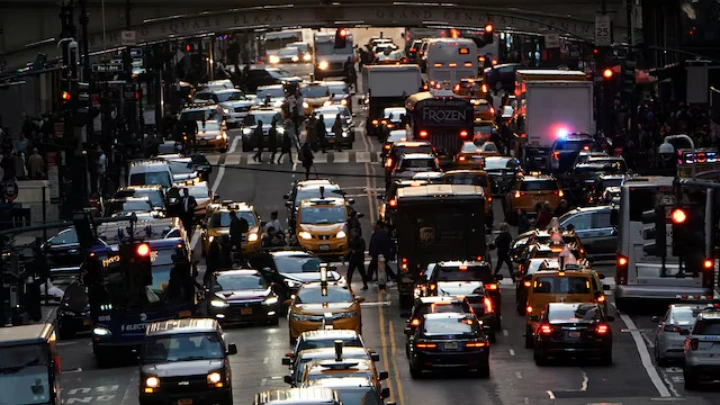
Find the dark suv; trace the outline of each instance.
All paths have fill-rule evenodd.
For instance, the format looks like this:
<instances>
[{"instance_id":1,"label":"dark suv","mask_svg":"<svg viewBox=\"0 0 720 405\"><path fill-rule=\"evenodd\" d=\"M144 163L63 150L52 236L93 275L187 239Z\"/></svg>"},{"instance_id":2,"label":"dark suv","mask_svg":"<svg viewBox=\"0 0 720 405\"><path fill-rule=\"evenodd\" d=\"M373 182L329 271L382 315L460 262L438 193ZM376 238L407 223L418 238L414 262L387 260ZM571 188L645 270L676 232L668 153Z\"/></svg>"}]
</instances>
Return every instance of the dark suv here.
<instances>
[{"instance_id":1,"label":"dark suv","mask_svg":"<svg viewBox=\"0 0 720 405\"><path fill-rule=\"evenodd\" d=\"M552 173L559 173L566 172L572 169L579 154L584 151L593 151L595 148L595 142L591 135L583 134L570 134L556 140L553 144L547 158L547 170Z\"/></svg>"}]
</instances>

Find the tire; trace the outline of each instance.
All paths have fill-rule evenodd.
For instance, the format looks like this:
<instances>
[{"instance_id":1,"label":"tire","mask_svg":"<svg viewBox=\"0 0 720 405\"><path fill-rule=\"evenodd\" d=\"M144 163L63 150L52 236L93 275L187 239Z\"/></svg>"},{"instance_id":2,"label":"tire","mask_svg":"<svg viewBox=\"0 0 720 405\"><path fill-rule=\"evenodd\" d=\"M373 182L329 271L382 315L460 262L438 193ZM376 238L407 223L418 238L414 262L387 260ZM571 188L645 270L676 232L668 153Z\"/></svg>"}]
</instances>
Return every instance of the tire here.
<instances>
[{"instance_id":1,"label":"tire","mask_svg":"<svg viewBox=\"0 0 720 405\"><path fill-rule=\"evenodd\" d=\"M604 366L612 366L613 362L612 354L612 350L608 350L604 352L603 353L601 357L601 364Z\"/></svg>"},{"instance_id":2,"label":"tire","mask_svg":"<svg viewBox=\"0 0 720 405\"><path fill-rule=\"evenodd\" d=\"M58 334L60 339L63 340L67 340L72 339L76 336L76 332L75 330L63 325L61 322L58 326Z\"/></svg>"},{"instance_id":3,"label":"tire","mask_svg":"<svg viewBox=\"0 0 720 405\"><path fill-rule=\"evenodd\" d=\"M528 349L533 349L534 347L533 335L531 330L530 327L526 327L525 344L525 348Z\"/></svg>"},{"instance_id":4,"label":"tire","mask_svg":"<svg viewBox=\"0 0 720 405\"><path fill-rule=\"evenodd\" d=\"M670 364L667 358L664 358L660 356L660 352L658 347L658 343L657 338L654 343L654 355L656 362L657 366L662 367L666 367Z\"/></svg>"},{"instance_id":5,"label":"tire","mask_svg":"<svg viewBox=\"0 0 720 405\"><path fill-rule=\"evenodd\" d=\"M250 145L250 141L248 137L242 137L241 142L242 140L242 151L245 152L251 152L252 150L251 146Z\"/></svg>"},{"instance_id":6,"label":"tire","mask_svg":"<svg viewBox=\"0 0 720 405\"><path fill-rule=\"evenodd\" d=\"M496 333L494 332L493 332L489 334L488 338L491 344L492 343L496 343L497 339Z\"/></svg>"},{"instance_id":7,"label":"tire","mask_svg":"<svg viewBox=\"0 0 720 405\"><path fill-rule=\"evenodd\" d=\"M405 349L406 357L409 361L410 357L410 350L409 343L406 342L405 345Z\"/></svg>"},{"instance_id":8,"label":"tire","mask_svg":"<svg viewBox=\"0 0 720 405\"><path fill-rule=\"evenodd\" d=\"M534 361L537 366L542 367L546 366L548 362L547 356L539 350L535 350L533 355Z\"/></svg>"},{"instance_id":9,"label":"tire","mask_svg":"<svg viewBox=\"0 0 720 405\"><path fill-rule=\"evenodd\" d=\"M683 369L684 385L684 389L687 391L693 391L699 389L699 384L698 380L697 375L690 370L689 371L687 367Z\"/></svg>"},{"instance_id":10,"label":"tire","mask_svg":"<svg viewBox=\"0 0 720 405\"><path fill-rule=\"evenodd\" d=\"M410 361L410 373L413 380L416 380L424 378L423 377L422 369L418 366L415 365L413 361Z\"/></svg>"},{"instance_id":11,"label":"tire","mask_svg":"<svg viewBox=\"0 0 720 405\"><path fill-rule=\"evenodd\" d=\"M110 350L95 348L94 352L96 363L99 368L108 368L114 365L116 360L113 354Z\"/></svg>"}]
</instances>

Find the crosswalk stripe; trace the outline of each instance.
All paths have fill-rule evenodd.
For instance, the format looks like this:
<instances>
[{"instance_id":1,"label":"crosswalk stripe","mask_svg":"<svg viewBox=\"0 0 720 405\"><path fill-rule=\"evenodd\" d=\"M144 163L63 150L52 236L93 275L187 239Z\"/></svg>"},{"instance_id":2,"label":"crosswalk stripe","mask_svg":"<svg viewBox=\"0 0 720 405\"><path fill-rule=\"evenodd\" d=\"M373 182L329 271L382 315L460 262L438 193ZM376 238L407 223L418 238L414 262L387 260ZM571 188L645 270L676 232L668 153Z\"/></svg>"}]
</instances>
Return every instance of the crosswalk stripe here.
<instances>
[{"instance_id":1,"label":"crosswalk stripe","mask_svg":"<svg viewBox=\"0 0 720 405\"><path fill-rule=\"evenodd\" d=\"M329 151L326 153L314 153L314 163L319 164L331 164L338 163L342 164L351 163L373 163L380 162L380 152L354 151L345 151L341 152L333 151ZM254 152L235 152L224 155L226 156L225 165L256 165L261 163L253 161ZM218 165L221 159L222 155L206 155L208 162L212 165ZM293 160L298 162L298 153L293 152ZM263 152L263 159L269 158L269 152ZM278 151L276 157L280 156ZM284 156L284 161L288 158Z\"/></svg>"},{"instance_id":2,"label":"crosswalk stripe","mask_svg":"<svg viewBox=\"0 0 720 405\"><path fill-rule=\"evenodd\" d=\"M206 157L208 161L211 165L217 165L219 162L221 155L206 155Z\"/></svg>"},{"instance_id":3,"label":"crosswalk stripe","mask_svg":"<svg viewBox=\"0 0 720 405\"><path fill-rule=\"evenodd\" d=\"M334 156L334 163L349 163L350 159L349 158L349 153L347 152L335 152L333 158Z\"/></svg>"},{"instance_id":4,"label":"crosswalk stripe","mask_svg":"<svg viewBox=\"0 0 720 405\"><path fill-rule=\"evenodd\" d=\"M241 155L232 154L228 156L227 156L225 161L226 165L239 165L241 161Z\"/></svg>"}]
</instances>

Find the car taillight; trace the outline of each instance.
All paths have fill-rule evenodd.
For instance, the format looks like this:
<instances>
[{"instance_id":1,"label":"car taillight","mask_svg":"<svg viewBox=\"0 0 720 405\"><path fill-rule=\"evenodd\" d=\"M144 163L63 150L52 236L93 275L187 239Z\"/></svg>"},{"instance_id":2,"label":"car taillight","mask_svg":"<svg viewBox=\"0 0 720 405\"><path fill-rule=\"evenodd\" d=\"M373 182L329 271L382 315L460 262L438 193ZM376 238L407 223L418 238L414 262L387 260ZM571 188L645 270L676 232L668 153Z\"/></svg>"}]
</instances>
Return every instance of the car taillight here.
<instances>
[{"instance_id":1,"label":"car taillight","mask_svg":"<svg viewBox=\"0 0 720 405\"><path fill-rule=\"evenodd\" d=\"M420 320L418 319L413 319L411 322L411 326L416 327L420 325Z\"/></svg>"},{"instance_id":2,"label":"car taillight","mask_svg":"<svg viewBox=\"0 0 720 405\"><path fill-rule=\"evenodd\" d=\"M559 160L560 154L559 152L553 152L552 155L553 159L558 160Z\"/></svg>"},{"instance_id":3,"label":"car taillight","mask_svg":"<svg viewBox=\"0 0 720 405\"><path fill-rule=\"evenodd\" d=\"M378 125L378 120L372 120L372 125Z\"/></svg>"},{"instance_id":4,"label":"car taillight","mask_svg":"<svg viewBox=\"0 0 720 405\"><path fill-rule=\"evenodd\" d=\"M552 333L553 331L552 327L550 325L544 324L540 326L540 332L545 335L548 335Z\"/></svg>"},{"instance_id":5,"label":"car taillight","mask_svg":"<svg viewBox=\"0 0 720 405\"><path fill-rule=\"evenodd\" d=\"M663 328L664 331L669 332L679 333L681 332L681 328L679 326L673 325L668 325L666 324Z\"/></svg>"},{"instance_id":6,"label":"car taillight","mask_svg":"<svg viewBox=\"0 0 720 405\"><path fill-rule=\"evenodd\" d=\"M492 202L493 198L494 197L487 197L487 202Z\"/></svg>"},{"instance_id":7,"label":"car taillight","mask_svg":"<svg viewBox=\"0 0 720 405\"><path fill-rule=\"evenodd\" d=\"M556 189L555 194L562 198L563 196L564 198L564 192L561 190L557 190Z\"/></svg>"},{"instance_id":8,"label":"car taillight","mask_svg":"<svg viewBox=\"0 0 720 405\"><path fill-rule=\"evenodd\" d=\"M466 157L464 156L459 156L458 159L461 163L462 162L466 161Z\"/></svg>"},{"instance_id":9,"label":"car taillight","mask_svg":"<svg viewBox=\"0 0 720 405\"><path fill-rule=\"evenodd\" d=\"M618 255L616 261L616 283L622 285L627 285L628 279L628 258L622 255Z\"/></svg>"},{"instance_id":10,"label":"car taillight","mask_svg":"<svg viewBox=\"0 0 720 405\"><path fill-rule=\"evenodd\" d=\"M608 326L604 324L601 324L597 326L595 332L598 334L602 335L608 333L609 329L609 327Z\"/></svg>"},{"instance_id":11,"label":"car taillight","mask_svg":"<svg viewBox=\"0 0 720 405\"><path fill-rule=\"evenodd\" d=\"M391 207L396 207L397 205L397 200L395 199L391 199L393 200L388 201L388 205Z\"/></svg>"},{"instance_id":12,"label":"car taillight","mask_svg":"<svg viewBox=\"0 0 720 405\"><path fill-rule=\"evenodd\" d=\"M601 303L601 304L605 302L606 301L606 297L604 295L600 295L602 296L599 296L596 300L597 303Z\"/></svg>"},{"instance_id":13,"label":"car taillight","mask_svg":"<svg viewBox=\"0 0 720 405\"><path fill-rule=\"evenodd\" d=\"M485 313L493 313L494 311L494 309L492 301L487 297L485 297L484 300L485 309Z\"/></svg>"},{"instance_id":14,"label":"car taillight","mask_svg":"<svg viewBox=\"0 0 720 405\"><path fill-rule=\"evenodd\" d=\"M515 198L519 198L525 195L525 192L517 191L515 191L514 196Z\"/></svg>"},{"instance_id":15,"label":"car taillight","mask_svg":"<svg viewBox=\"0 0 720 405\"><path fill-rule=\"evenodd\" d=\"M385 168L391 168L393 163L393 160L391 159L387 159L385 163Z\"/></svg>"},{"instance_id":16,"label":"car taillight","mask_svg":"<svg viewBox=\"0 0 720 405\"><path fill-rule=\"evenodd\" d=\"M487 346L487 343L483 341L477 341L475 342L467 342L465 346L467 347L465 348L482 348Z\"/></svg>"},{"instance_id":17,"label":"car taillight","mask_svg":"<svg viewBox=\"0 0 720 405\"><path fill-rule=\"evenodd\" d=\"M460 85L458 84L456 84L454 88L454 91L457 92L460 90Z\"/></svg>"},{"instance_id":18,"label":"car taillight","mask_svg":"<svg viewBox=\"0 0 720 405\"><path fill-rule=\"evenodd\" d=\"M433 349L437 347L437 344L431 343L423 343L419 342L415 344L415 347L419 349Z\"/></svg>"},{"instance_id":19,"label":"car taillight","mask_svg":"<svg viewBox=\"0 0 720 405\"><path fill-rule=\"evenodd\" d=\"M495 113L494 107L493 109L492 106L489 110L489 113L494 115Z\"/></svg>"},{"instance_id":20,"label":"car taillight","mask_svg":"<svg viewBox=\"0 0 720 405\"><path fill-rule=\"evenodd\" d=\"M390 128L394 128L394 124L390 123L386 125L388 126L386 127Z\"/></svg>"},{"instance_id":21,"label":"car taillight","mask_svg":"<svg viewBox=\"0 0 720 405\"><path fill-rule=\"evenodd\" d=\"M385 150L389 150L391 148L390 144L385 144L384 147Z\"/></svg>"},{"instance_id":22,"label":"car taillight","mask_svg":"<svg viewBox=\"0 0 720 405\"><path fill-rule=\"evenodd\" d=\"M526 312L527 314L531 314L533 311L533 307L531 306L527 306L526 308Z\"/></svg>"},{"instance_id":23,"label":"car taillight","mask_svg":"<svg viewBox=\"0 0 720 405\"><path fill-rule=\"evenodd\" d=\"M411 47L410 52L417 52L416 48L412 48Z\"/></svg>"},{"instance_id":24,"label":"car taillight","mask_svg":"<svg viewBox=\"0 0 720 405\"><path fill-rule=\"evenodd\" d=\"M498 289L498 285L496 284L485 284L485 289L488 290L496 290Z\"/></svg>"},{"instance_id":25,"label":"car taillight","mask_svg":"<svg viewBox=\"0 0 720 405\"><path fill-rule=\"evenodd\" d=\"M431 284L429 287L430 290L433 291L436 289L436 284Z\"/></svg>"},{"instance_id":26,"label":"car taillight","mask_svg":"<svg viewBox=\"0 0 720 405\"><path fill-rule=\"evenodd\" d=\"M697 339L691 339L690 344L691 349L694 350L698 350L699 344L699 340Z\"/></svg>"},{"instance_id":27,"label":"car taillight","mask_svg":"<svg viewBox=\"0 0 720 405\"><path fill-rule=\"evenodd\" d=\"M461 130L459 134L461 138L467 138L468 136L468 131L466 130Z\"/></svg>"},{"instance_id":28,"label":"car taillight","mask_svg":"<svg viewBox=\"0 0 720 405\"><path fill-rule=\"evenodd\" d=\"M523 287L530 288L531 286L531 282L529 281L525 281L523 285L525 286Z\"/></svg>"},{"instance_id":29,"label":"car taillight","mask_svg":"<svg viewBox=\"0 0 720 405\"><path fill-rule=\"evenodd\" d=\"M427 138L429 134L428 133L427 131L423 130L419 132L420 139L421 138Z\"/></svg>"}]
</instances>

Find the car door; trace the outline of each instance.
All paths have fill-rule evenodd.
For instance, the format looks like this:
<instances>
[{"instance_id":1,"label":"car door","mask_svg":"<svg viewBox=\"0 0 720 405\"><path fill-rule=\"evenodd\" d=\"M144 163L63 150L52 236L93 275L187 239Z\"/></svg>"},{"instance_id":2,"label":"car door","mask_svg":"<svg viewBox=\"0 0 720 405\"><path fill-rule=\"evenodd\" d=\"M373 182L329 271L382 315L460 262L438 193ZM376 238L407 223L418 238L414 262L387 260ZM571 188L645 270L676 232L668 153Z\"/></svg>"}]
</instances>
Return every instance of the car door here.
<instances>
[{"instance_id":1,"label":"car door","mask_svg":"<svg viewBox=\"0 0 720 405\"><path fill-rule=\"evenodd\" d=\"M617 231L611 224L611 208L593 212L593 219L592 229L594 244L594 252L595 260L602 259L614 259L617 248Z\"/></svg>"},{"instance_id":2,"label":"car door","mask_svg":"<svg viewBox=\"0 0 720 405\"><path fill-rule=\"evenodd\" d=\"M595 249L595 242L594 231L592 228L593 223L592 212L585 211L581 211L564 221L561 225L566 228L569 224L574 226L574 231L579 238L587 254L592 256Z\"/></svg>"}]
</instances>

